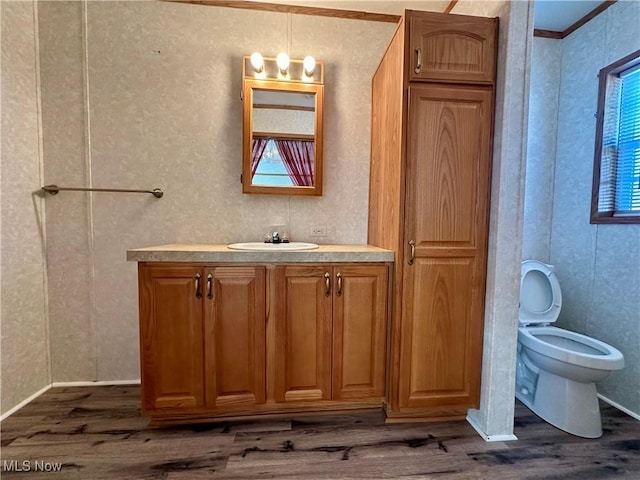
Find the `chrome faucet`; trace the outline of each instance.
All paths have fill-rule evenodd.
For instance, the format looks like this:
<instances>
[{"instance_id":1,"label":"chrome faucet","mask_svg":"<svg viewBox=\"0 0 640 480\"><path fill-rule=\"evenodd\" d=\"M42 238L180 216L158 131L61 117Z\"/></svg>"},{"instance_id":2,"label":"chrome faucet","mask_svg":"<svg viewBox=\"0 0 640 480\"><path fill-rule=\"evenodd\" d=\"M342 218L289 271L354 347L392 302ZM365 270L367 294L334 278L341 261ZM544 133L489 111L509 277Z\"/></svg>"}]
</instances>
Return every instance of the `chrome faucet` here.
<instances>
[{"instance_id":1,"label":"chrome faucet","mask_svg":"<svg viewBox=\"0 0 640 480\"><path fill-rule=\"evenodd\" d=\"M264 237L264 242L267 243L279 244L282 243L289 243L289 239L287 231L269 230Z\"/></svg>"}]
</instances>

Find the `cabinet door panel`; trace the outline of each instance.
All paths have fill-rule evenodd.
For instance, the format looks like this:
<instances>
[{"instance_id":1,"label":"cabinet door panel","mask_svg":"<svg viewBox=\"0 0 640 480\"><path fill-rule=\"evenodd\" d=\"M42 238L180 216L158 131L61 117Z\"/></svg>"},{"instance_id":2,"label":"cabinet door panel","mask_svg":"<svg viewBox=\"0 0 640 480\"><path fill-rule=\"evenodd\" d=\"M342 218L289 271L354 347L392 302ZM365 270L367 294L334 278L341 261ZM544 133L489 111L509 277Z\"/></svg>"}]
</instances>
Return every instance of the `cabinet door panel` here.
<instances>
[{"instance_id":1,"label":"cabinet door panel","mask_svg":"<svg viewBox=\"0 0 640 480\"><path fill-rule=\"evenodd\" d=\"M478 385L477 379L479 374L477 335L473 324L479 319L471 317L475 313L473 303L475 299L469 293L473 291L474 258L420 258L415 261L410 295L413 304L407 305L408 313L414 320L403 325L406 329L404 338L407 342L404 361L409 365L409 373L401 384L402 406L409 407L466 404L472 402Z\"/></svg>"},{"instance_id":2,"label":"cabinet door panel","mask_svg":"<svg viewBox=\"0 0 640 480\"><path fill-rule=\"evenodd\" d=\"M388 290L388 270L386 266L336 266L334 270L336 282L334 293L333 344L333 381L332 396L334 400L383 398L385 385L386 322ZM338 291L338 275L340 275L341 287Z\"/></svg>"},{"instance_id":3,"label":"cabinet door panel","mask_svg":"<svg viewBox=\"0 0 640 480\"><path fill-rule=\"evenodd\" d=\"M409 16L410 42L410 51L412 60L408 63L410 81L441 81L457 83L492 83L495 76L495 65L497 21L491 18L471 17L423 13Z\"/></svg>"},{"instance_id":4,"label":"cabinet door panel","mask_svg":"<svg viewBox=\"0 0 640 480\"><path fill-rule=\"evenodd\" d=\"M411 87L410 94L412 128L410 132L410 146L411 158L409 169L411 203L409 207L412 234L419 248L476 248L479 233L485 230L485 226L477 215L484 213L488 193L485 187L488 179L487 159L491 125L491 91L434 86L430 87Z\"/></svg>"},{"instance_id":5,"label":"cabinet door panel","mask_svg":"<svg viewBox=\"0 0 640 480\"><path fill-rule=\"evenodd\" d=\"M399 407L428 407L442 405L476 406L479 395L486 264L490 175L490 153L492 92L489 88L438 85L430 86L410 86L410 116L407 173L405 240L415 242L415 259L412 265L404 264L400 358Z\"/></svg>"},{"instance_id":6,"label":"cabinet door panel","mask_svg":"<svg viewBox=\"0 0 640 480\"><path fill-rule=\"evenodd\" d=\"M221 266L205 270L207 286L205 300L206 336L206 369L207 403L210 407L221 408L264 403L266 395L265 378L265 350L266 346L265 325L266 321L265 300L265 267L258 267Z\"/></svg>"},{"instance_id":7,"label":"cabinet door panel","mask_svg":"<svg viewBox=\"0 0 640 480\"><path fill-rule=\"evenodd\" d=\"M196 275L202 273L198 267L153 267L139 266L140 285L140 317L143 406L144 411L163 409L188 409L202 406L204 402L203 373L203 328L201 299L196 297L195 283Z\"/></svg>"},{"instance_id":8,"label":"cabinet door panel","mask_svg":"<svg viewBox=\"0 0 640 480\"><path fill-rule=\"evenodd\" d=\"M327 400L331 397L331 282L329 286L329 295L326 295L325 273L331 273L331 268L319 267L280 266L276 270L276 363L275 400L281 402L289 402L319 400Z\"/></svg>"}]
</instances>

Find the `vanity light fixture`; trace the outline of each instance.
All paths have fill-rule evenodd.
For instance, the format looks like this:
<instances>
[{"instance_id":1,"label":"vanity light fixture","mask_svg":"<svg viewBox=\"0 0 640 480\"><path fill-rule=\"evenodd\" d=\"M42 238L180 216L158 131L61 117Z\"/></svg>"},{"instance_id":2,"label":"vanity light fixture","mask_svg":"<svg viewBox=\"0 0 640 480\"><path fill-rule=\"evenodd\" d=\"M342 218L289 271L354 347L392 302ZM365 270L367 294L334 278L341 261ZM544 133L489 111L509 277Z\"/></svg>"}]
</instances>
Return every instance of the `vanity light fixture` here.
<instances>
[{"instance_id":1,"label":"vanity light fixture","mask_svg":"<svg viewBox=\"0 0 640 480\"><path fill-rule=\"evenodd\" d=\"M276 62L279 69L279 73L284 77L288 76L288 72L290 61L289 56L285 53L283 52L278 54L276 58Z\"/></svg>"},{"instance_id":2,"label":"vanity light fixture","mask_svg":"<svg viewBox=\"0 0 640 480\"><path fill-rule=\"evenodd\" d=\"M267 57L258 52L255 52L251 54L243 57L243 78L249 78L257 80L288 82L312 84L324 84L324 65L322 61L317 61L313 56L309 55L305 56L304 59L290 59L286 53L282 52L276 57Z\"/></svg>"},{"instance_id":3,"label":"vanity light fixture","mask_svg":"<svg viewBox=\"0 0 640 480\"><path fill-rule=\"evenodd\" d=\"M256 52L254 52L250 57L250 62L256 73L262 73L264 70L264 61L263 57L260 53Z\"/></svg>"},{"instance_id":4,"label":"vanity light fixture","mask_svg":"<svg viewBox=\"0 0 640 480\"><path fill-rule=\"evenodd\" d=\"M313 77L313 75L316 65L316 61L314 57L310 56L306 56L303 61L304 72L303 72L306 77Z\"/></svg>"}]
</instances>

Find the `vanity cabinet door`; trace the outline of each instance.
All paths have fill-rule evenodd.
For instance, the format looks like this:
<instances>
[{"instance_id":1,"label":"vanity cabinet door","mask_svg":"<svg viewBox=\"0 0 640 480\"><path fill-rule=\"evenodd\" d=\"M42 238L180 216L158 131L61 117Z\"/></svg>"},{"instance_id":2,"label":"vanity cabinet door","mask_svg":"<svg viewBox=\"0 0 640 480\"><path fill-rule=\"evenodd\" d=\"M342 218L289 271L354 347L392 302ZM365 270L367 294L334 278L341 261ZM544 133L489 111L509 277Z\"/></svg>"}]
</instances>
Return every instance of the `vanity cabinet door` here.
<instances>
[{"instance_id":1,"label":"vanity cabinet door","mask_svg":"<svg viewBox=\"0 0 640 480\"><path fill-rule=\"evenodd\" d=\"M388 268L383 265L370 266L338 265L334 267L333 352L332 399L339 400L383 399L385 392L386 325L388 298Z\"/></svg>"},{"instance_id":2,"label":"vanity cabinet door","mask_svg":"<svg viewBox=\"0 0 640 480\"><path fill-rule=\"evenodd\" d=\"M141 354L142 388L142 404L143 412L194 409L202 407L204 403L203 311L201 298L202 272L200 268L192 266L153 266L139 265L140 342Z\"/></svg>"},{"instance_id":3,"label":"vanity cabinet door","mask_svg":"<svg viewBox=\"0 0 640 480\"><path fill-rule=\"evenodd\" d=\"M266 395L265 377L266 335L266 308L265 267L245 266L219 266L205 269L204 284L205 328L205 379L207 408L229 409L265 403Z\"/></svg>"},{"instance_id":4,"label":"vanity cabinet door","mask_svg":"<svg viewBox=\"0 0 640 480\"><path fill-rule=\"evenodd\" d=\"M277 266L276 270L275 295L275 314L276 328L274 397L277 402L302 402L331 400L331 350L332 268L327 266Z\"/></svg>"},{"instance_id":5,"label":"vanity cabinet door","mask_svg":"<svg viewBox=\"0 0 640 480\"><path fill-rule=\"evenodd\" d=\"M471 17L458 15L431 14L424 12L414 12L408 16L409 24L409 56L410 60L407 64L409 81L436 81L458 83L482 83L491 84L494 80L495 70L497 20L492 18Z\"/></svg>"}]
</instances>

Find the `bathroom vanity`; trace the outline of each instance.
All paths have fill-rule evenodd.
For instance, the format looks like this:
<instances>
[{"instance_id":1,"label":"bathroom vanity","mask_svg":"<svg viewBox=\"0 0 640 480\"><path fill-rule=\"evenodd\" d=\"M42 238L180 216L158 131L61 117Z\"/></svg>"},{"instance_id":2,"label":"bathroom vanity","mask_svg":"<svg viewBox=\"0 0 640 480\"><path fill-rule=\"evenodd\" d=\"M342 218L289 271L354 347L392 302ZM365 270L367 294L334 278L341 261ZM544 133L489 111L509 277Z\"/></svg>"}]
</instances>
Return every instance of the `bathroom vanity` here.
<instances>
[{"instance_id":1,"label":"bathroom vanity","mask_svg":"<svg viewBox=\"0 0 640 480\"><path fill-rule=\"evenodd\" d=\"M143 411L158 421L337 410L385 407L388 422L465 418L468 409L479 407L489 223L489 210L498 24L497 19L432 13L407 10L401 20L373 78L368 243L379 246L327 246L304 252L238 252L221 245L171 246L129 251L129 260L138 261L143 400ZM245 183L253 166L252 143L262 134L253 128L253 80L245 77ZM320 113L322 94L316 92L314 113ZM321 137L315 136L315 149L321 148Z\"/></svg>"},{"instance_id":2,"label":"bathroom vanity","mask_svg":"<svg viewBox=\"0 0 640 480\"><path fill-rule=\"evenodd\" d=\"M381 248L361 245L323 245L314 250L269 252L232 250L225 245L167 245L127 251L128 261L138 261L142 403L143 413L152 417L153 423L200 421L215 417L235 418L251 415L305 413L381 408L385 397L390 272L394 253Z\"/></svg>"}]
</instances>

